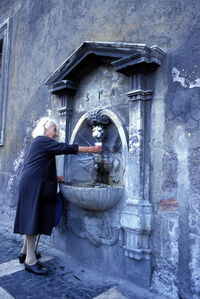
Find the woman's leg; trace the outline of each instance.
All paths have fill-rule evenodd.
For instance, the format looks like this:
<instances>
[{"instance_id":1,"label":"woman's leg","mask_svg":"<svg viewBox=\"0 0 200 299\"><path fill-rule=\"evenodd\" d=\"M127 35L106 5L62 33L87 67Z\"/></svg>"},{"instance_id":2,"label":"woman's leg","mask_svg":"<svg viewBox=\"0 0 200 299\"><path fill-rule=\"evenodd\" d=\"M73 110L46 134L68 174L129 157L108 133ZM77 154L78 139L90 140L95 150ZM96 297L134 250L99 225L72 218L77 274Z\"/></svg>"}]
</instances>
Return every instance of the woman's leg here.
<instances>
[{"instance_id":1,"label":"woman's leg","mask_svg":"<svg viewBox=\"0 0 200 299\"><path fill-rule=\"evenodd\" d=\"M23 246L21 252L22 254L26 254L27 250L27 239L26 235L24 241Z\"/></svg>"},{"instance_id":2,"label":"woman's leg","mask_svg":"<svg viewBox=\"0 0 200 299\"><path fill-rule=\"evenodd\" d=\"M35 235L26 235L27 248L26 255L26 259L24 264L25 270L33 273L39 275L47 275L48 273L47 269L43 267L42 266L42 265L37 262L35 251L36 240L37 236Z\"/></svg>"},{"instance_id":3,"label":"woman's leg","mask_svg":"<svg viewBox=\"0 0 200 299\"><path fill-rule=\"evenodd\" d=\"M26 235L26 247L27 245L26 252L26 258L25 263L28 265L33 265L37 263L37 261L35 253L35 248L36 240L37 236L35 235Z\"/></svg>"}]
</instances>

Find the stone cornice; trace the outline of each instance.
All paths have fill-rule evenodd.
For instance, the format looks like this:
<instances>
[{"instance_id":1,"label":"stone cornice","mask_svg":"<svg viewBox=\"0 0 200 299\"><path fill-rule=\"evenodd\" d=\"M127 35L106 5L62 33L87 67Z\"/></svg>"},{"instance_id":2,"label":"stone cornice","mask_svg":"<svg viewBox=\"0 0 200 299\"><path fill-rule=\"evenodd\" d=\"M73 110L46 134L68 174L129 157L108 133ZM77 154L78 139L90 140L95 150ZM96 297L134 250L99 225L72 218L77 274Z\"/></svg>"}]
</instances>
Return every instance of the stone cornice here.
<instances>
[{"instance_id":1,"label":"stone cornice","mask_svg":"<svg viewBox=\"0 0 200 299\"><path fill-rule=\"evenodd\" d=\"M62 81L58 81L54 83L53 84L48 86L48 88L51 93L55 93L60 91L63 90L67 90L76 91L78 87L78 84L75 82L68 80L60 80Z\"/></svg>"},{"instance_id":2,"label":"stone cornice","mask_svg":"<svg viewBox=\"0 0 200 299\"><path fill-rule=\"evenodd\" d=\"M142 90L132 90L125 94L129 97L129 101L133 101L142 100L142 101L151 100L153 95L153 91L149 90L146 91Z\"/></svg>"},{"instance_id":3,"label":"stone cornice","mask_svg":"<svg viewBox=\"0 0 200 299\"><path fill-rule=\"evenodd\" d=\"M86 41L74 52L64 62L45 82L45 85L50 86L54 84L59 81L68 80L78 82L91 71L101 63L111 64L115 67L116 71L129 75L132 70L136 72L137 66L144 67L146 68L147 65L152 68L160 65L164 53L159 47L155 46L150 48L143 44L120 43L108 42L92 42Z\"/></svg>"},{"instance_id":4,"label":"stone cornice","mask_svg":"<svg viewBox=\"0 0 200 299\"><path fill-rule=\"evenodd\" d=\"M126 75L130 75L134 73L142 72L143 73L147 73L154 70L156 67L160 66L162 61L163 57L165 54L163 50L156 46L152 46L151 48L144 46L144 48L137 51L129 56L120 59L113 62L112 63L112 64L115 68L115 70L122 73Z\"/></svg>"}]
</instances>

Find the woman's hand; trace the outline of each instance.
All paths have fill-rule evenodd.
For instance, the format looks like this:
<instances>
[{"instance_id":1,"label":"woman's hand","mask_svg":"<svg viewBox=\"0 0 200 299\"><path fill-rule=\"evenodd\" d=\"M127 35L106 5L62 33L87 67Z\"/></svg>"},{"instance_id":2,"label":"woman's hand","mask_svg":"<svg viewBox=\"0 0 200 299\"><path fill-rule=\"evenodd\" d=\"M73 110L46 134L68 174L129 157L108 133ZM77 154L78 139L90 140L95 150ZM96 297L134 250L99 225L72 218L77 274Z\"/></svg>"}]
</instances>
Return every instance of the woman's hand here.
<instances>
[{"instance_id":1,"label":"woman's hand","mask_svg":"<svg viewBox=\"0 0 200 299\"><path fill-rule=\"evenodd\" d=\"M96 153L101 153L102 151L102 145L96 145L94 146L93 147L93 152Z\"/></svg>"},{"instance_id":2,"label":"woman's hand","mask_svg":"<svg viewBox=\"0 0 200 299\"><path fill-rule=\"evenodd\" d=\"M64 177L62 176L57 176L57 182L59 182L63 183L64 181Z\"/></svg>"}]
</instances>

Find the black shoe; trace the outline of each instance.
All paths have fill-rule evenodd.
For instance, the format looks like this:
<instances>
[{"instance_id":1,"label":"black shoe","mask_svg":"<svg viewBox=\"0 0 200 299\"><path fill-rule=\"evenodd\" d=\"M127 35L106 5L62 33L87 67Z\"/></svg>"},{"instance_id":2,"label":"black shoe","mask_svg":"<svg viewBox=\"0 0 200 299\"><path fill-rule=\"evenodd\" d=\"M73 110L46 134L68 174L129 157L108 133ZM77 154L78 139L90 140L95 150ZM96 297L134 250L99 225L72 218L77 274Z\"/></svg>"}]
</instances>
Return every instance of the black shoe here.
<instances>
[{"instance_id":1,"label":"black shoe","mask_svg":"<svg viewBox=\"0 0 200 299\"><path fill-rule=\"evenodd\" d=\"M24 263L26 258L26 254L25 253L21 253L18 255L19 263ZM37 259L41 258L41 254L40 253L36 253L36 259Z\"/></svg>"},{"instance_id":2,"label":"black shoe","mask_svg":"<svg viewBox=\"0 0 200 299\"><path fill-rule=\"evenodd\" d=\"M34 274L39 275L48 275L48 273L47 269L41 266L41 264L38 264L38 261L37 263L33 265L29 265L25 263L24 264L25 270Z\"/></svg>"}]
</instances>

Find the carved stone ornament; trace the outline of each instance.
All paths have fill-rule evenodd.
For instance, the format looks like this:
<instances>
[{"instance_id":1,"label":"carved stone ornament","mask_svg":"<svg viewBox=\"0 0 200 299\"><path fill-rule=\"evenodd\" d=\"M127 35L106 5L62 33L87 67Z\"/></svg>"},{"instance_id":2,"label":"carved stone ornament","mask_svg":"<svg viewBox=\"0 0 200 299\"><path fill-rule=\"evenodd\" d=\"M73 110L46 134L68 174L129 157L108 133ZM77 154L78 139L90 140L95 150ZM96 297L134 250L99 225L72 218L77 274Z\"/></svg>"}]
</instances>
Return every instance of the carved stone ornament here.
<instances>
[{"instance_id":1,"label":"carved stone ornament","mask_svg":"<svg viewBox=\"0 0 200 299\"><path fill-rule=\"evenodd\" d=\"M110 121L108 116L104 115L102 110L95 110L91 112L90 111L89 117L87 119L87 123L92 126L103 125L105 125L109 123L109 121Z\"/></svg>"},{"instance_id":2,"label":"carved stone ornament","mask_svg":"<svg viewBox=\"0 0 200 299\"><path fill-rule=\"evenodd\" d=\"M97 247L104 245L109 246L116 244L119 238L119 229L115 227L112 226L108 218L102 213L97 213L99 214L90 215L92 214L87 214L84 216L80 226L77 226L76 221L70 220L69 224L70 228L73 232L77 236L87 240L93 245Z\"/></svg>"}]
</instances>

